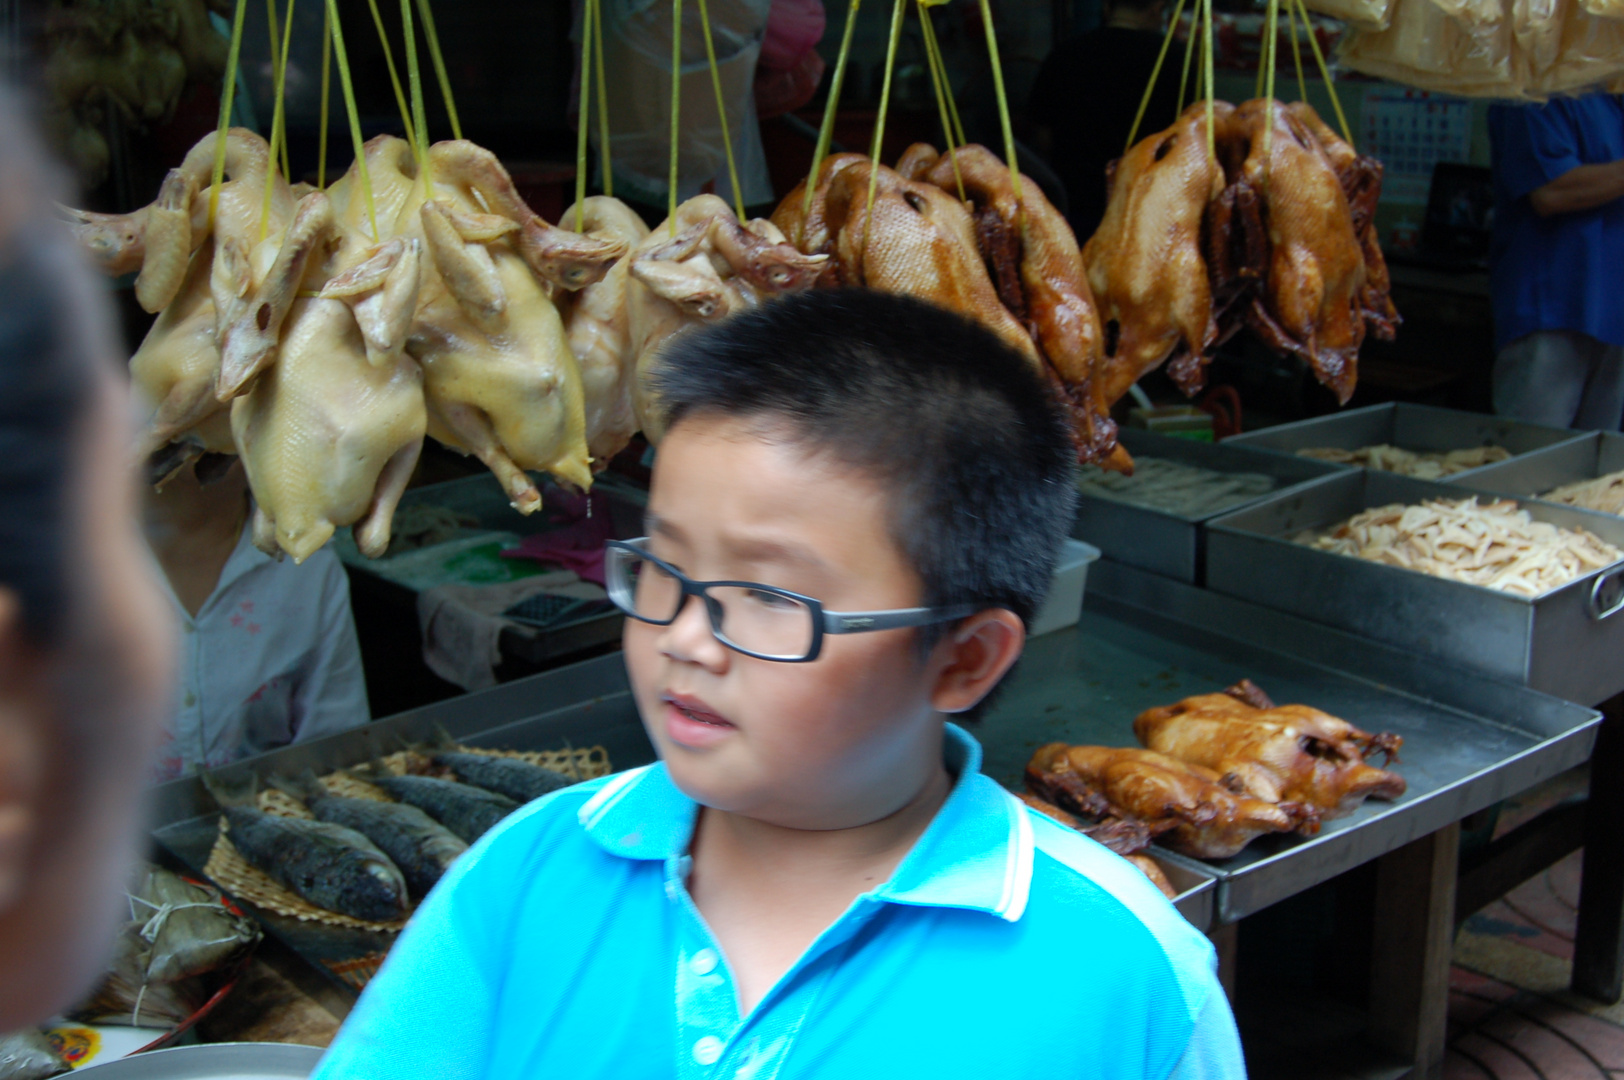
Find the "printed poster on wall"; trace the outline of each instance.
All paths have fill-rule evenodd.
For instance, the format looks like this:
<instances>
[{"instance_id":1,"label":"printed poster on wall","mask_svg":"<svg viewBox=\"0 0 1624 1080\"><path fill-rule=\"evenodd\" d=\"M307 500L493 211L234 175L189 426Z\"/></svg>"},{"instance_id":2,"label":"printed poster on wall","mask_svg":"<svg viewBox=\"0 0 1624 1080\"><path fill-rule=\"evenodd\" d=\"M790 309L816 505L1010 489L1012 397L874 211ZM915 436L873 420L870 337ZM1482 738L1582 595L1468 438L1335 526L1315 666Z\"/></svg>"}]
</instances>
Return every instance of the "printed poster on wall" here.
<instances>
[{"instance_id":1,"label":"printed poster on wall","mask_svg":"<svg viewBox=\"0 0 1624 1080\"><path fill-rule=\"evenodd\" d=\"M1471 105L1467 100L1394 87L1370 87L1364 93L1360 150L1381 160L1385 168L1382 202L1425 205L1434 164L1441 162L1464 163L1470 161Z\"/></svg>"}]
</instances>

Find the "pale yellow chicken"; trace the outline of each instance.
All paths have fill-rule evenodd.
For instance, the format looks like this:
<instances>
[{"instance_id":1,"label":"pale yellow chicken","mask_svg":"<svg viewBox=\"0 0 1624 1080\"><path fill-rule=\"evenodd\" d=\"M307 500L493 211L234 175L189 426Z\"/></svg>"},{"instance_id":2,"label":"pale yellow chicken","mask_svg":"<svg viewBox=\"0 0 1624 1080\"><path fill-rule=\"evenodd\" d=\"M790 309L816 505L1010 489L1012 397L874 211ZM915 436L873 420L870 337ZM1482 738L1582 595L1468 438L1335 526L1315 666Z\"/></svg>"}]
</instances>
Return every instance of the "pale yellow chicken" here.
<instances>
[{"instance_id":1,"label":"pale yellow chicken","mask_svg":"<svg viewBox=\"0 0 1624 1080\"><path fill-rule=\"evenodd\" d=\"M594 472L602 470L629 442L639 428L631 394L636 372L636 355L633 351L628 303L630 258L619 259L601 281L561 298L566 333L584 384L586 438ZM640 244L651 232L641 218L622 202L607 196L588 197L579 208L572 205L560 219L564 224L579 225L589 235L608 235L624 241L630 250Z\"/></svg>"}]
</instances>

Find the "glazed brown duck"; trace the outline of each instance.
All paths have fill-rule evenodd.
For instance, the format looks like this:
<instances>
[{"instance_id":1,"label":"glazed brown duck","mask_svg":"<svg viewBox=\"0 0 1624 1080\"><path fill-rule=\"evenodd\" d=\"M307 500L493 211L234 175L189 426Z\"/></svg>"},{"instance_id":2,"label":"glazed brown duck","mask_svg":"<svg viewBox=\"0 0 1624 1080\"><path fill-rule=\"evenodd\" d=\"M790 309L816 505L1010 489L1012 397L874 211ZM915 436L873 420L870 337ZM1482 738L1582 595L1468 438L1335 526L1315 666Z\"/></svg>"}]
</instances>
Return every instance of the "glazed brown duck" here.
<instances>
[{"instance_id":1,"label":"glazed brown duck","mask_svg":"<svg viewBox=\"0 0 1624 1080\"><path fill-rule=\"evenodd\" d=\"M1200 695L1142 713L1135 721L1135 734L1147 748L1214 771L1229 790L1270 802L1302 802L1319 808L1327 819L1350 813L1369 797L1392 799L1405 793L1406 780L1389 770L1366 764L1366 758L1379 752L1393 759L1403 740L1392 734L1372 735L1322 711L1301 705L1276 706L1254 685L1245 681L1222 693Z\"/></svg>"},{"instance_id":2,"label":"glazed brown duck","mask_svg":"<svg viewBox=\"0 0 1624 1080\"><path fill-rule=\"evenodd\" d=\"M1173 374L1187 391L1198 384L1200 364L1218 336L1207 264L1202 243L1207 208L1224 190L1224 172L1208 150L1205 104L1189 107L1171 127L1136 144L1114 165L1107 208L1099 229L1083 249L1082 256L1105 329L1105 353L1096 373L1098 397L1107 404L1118 401L1139 378L1179 353ZM1220 121L1229 106L1219 105Z\"/></svg>"},{"instance_id":3,"label":"glazed brown duck","mask_svg":"<svg viewBox=\"0 0 1624 1080\"><path fill-rule=\"evenodd\" d=\"M1069 225L1029 177L1022 177L1020 200L1016 198L1010 169L987 148L971 144L934 160L924 178L950 194L956 192L960 182L972 203L983 254L1000 271L993 276L1007 307L1023 320L1047 360L1057 386L1069 410L1082 462L1104 461L1116 446L1116 426L1109 416L1110 405L1097 390L1094 376L1104 353L1100 318L1083 269L1081 253ZM909 150L921 168L935 150L921 144Z\"/></svg>"},{"instance_id":4,"label":"glazed brown duck","mask_svg":"<svg viewBox=\"0 0 1624 1080\"><path fill-rule=\"evenodd\" d=\"M1290 803L1277 804L1228 790L1219 781L1218 773L1150 750L1051 743L1038 749L1026 768L1027 784L1038 796L1070 812L1099 817L1113 817L1142 820L1163 845L1194 857L1224 859L1237 853L1259 834L1296 831L1311 836L1319 830L1319 813L1313 807Z\"/></svg>"}]
</instances>

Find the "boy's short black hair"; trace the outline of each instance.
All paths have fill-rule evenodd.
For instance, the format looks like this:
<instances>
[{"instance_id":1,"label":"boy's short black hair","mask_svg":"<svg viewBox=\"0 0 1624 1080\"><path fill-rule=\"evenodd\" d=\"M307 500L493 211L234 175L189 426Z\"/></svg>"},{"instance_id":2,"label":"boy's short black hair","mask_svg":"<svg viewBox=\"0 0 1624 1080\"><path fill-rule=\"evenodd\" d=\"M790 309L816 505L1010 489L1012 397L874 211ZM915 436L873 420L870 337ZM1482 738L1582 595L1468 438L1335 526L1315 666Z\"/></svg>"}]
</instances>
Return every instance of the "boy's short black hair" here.
<instances>
[{"instance_id":1,"label":"boy's short black hair","mask_svg":"<svg viewBox=\"0 0 1624 1080\"><path fill-rule=\"evenodd\" d=\"M863 289L841 289L783 298L672 342L654 373L655 389L670 429L686 418L714 415L782 421L792 439L879 479L896 494L892 535L923 581L925 605L972 603L1009 609L1029 624L1047 594L1063 540L1074 522L1076 458L1062 409L1032 363L980 324L920 300ZM921 633L926 648L939 640L946 627L930 627Z\"/></svg>"}]
</instances>

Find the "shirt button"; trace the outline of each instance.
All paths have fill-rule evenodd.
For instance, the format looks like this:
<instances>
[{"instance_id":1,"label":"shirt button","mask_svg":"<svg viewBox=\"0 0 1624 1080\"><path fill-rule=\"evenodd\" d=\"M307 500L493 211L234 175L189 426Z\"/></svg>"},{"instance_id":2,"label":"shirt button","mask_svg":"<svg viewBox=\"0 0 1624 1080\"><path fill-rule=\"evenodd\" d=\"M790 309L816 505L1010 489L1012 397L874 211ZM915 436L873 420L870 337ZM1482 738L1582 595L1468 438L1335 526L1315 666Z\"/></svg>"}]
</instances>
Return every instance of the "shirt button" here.
<instances>
[{"instance_id":1,"label":"shirt button","mask_svg":"<svg viewBox=\"0 0 1624 1080\"><path fill-rule=\"evenodd\" d=\"M717 968L718 958L716 952L709 948L704 948L695 953L690 960L690 969L695 975L704 976L709 974Z\"/></svg>"},{"instance_id":2,"label":"shirt button","mask_svg":"<svg viewBox=\"0 0 1624 1080\"><path fill-rule=\"evenodd\" d=\"M721 1057L723 1046L721 1040L713 1036L705 1036L696 1041L692 1050L693 1059L700 1065L707 1066L715 1064Z\"/></svg>"}]
</instances>

